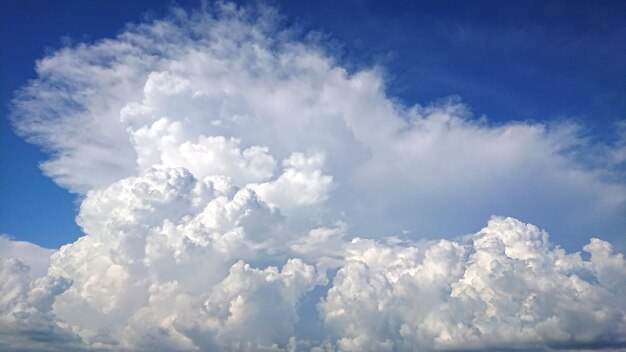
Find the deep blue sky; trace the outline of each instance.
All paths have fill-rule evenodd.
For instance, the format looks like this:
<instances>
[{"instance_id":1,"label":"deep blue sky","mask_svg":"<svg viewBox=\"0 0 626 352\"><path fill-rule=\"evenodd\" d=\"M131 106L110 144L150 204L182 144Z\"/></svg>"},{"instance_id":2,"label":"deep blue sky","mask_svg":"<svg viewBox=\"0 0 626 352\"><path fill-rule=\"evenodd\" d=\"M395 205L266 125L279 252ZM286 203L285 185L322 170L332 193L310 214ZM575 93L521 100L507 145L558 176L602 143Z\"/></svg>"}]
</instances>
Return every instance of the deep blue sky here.
<instances>
[{"instance_id":1,"label":"deep blue sky","mask_svg":"<svg viewBox=\"0 0 626 352\"><path fill-rule=\"evenodd\" d=\"M566 118L577 120L587 128L589 134L599 139L611 139L614 122L626 119L626 1L564 1L560 2L538 1L439 1L435 2L391 1L268 1L280 9L287 23L296 24L307 30L320 30L331 35L345 65L355 68L377 64L384 66L389 76L389 93L408 104L422 103L457 94L479 115L485 115L495 123L513 120L553 121ZM75 42L114 36L122 30L125 23L162 15L173 1L63 1L1 0L1 17L0 142L0 232L48 247L57 247L78 237L80 230L73 222L77 206L74 197L43 176L37 165L46 156L43 152L24 142L12 132L7 117L13 91L35 76L34 63L48 52L62 46L68 38ZM184 7L196 6L196 1L181 2Z\"/></svg>"}]
</instances>

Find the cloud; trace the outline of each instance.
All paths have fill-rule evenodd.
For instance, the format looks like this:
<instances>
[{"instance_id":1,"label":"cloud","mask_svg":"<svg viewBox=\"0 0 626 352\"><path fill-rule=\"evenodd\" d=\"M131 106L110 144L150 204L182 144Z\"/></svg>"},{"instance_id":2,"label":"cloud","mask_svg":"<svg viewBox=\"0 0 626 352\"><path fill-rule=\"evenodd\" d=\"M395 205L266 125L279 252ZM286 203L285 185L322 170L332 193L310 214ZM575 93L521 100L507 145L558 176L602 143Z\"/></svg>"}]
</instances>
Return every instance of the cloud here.
<instances>
[{"instance_id":1,"label":"cloud","mask_svg":"<svg viewBox=\"0 0 626 352\"><path fill-rule=\"evenodd\" d=\"M575 347L592 341L605 342L618 341L626 323L624 312L625 304L620 294L626 283L626 263L622 254L613 254L609 243L594 238L583 250L591 254L591 260L584 261L579 253L569 254L549 243L547 234L536 227L511 218L494 218L479 232L468 237L469 244L442 240L434 242L423 248L388 245L369 240L353 241L345 265L341 268L320 307L324 321L337 329L340 349L348 351L374 350L453 349L474 349L516 347L534 349L543 346ZM599 274L606 265L611 266L611 274L603 277Z\"/></svg>"},{"instance_id":2,"label":"cloud","mask_svg":"<svg viewBox=\"0 0 626 352\"><path fill-rule=\"evenodd\" d=\"M2 326L9 332L18 330L27 341L38 333L59 350L78 344L83 349L142 350L221 350L310 349L326 343L341 351L437 349L561 346L575 348L579 344L623 342L620 332L626 328L626 306L620 294L626 289L626 262L622 254L615 254L610 243L594 238L582 249L590 255L586 260L579 252L569 254L550 243L546 232L511 218L492 218L487 227L462 239L413 242L394 239L347 239L345 223L297 234L287 230L288 222L278 209L269 205L248 188L239 189L226 178L198 180L186 169L150 168L140 176L120 180L104 190L88 192L77 218L87 235L53 253L46 275L36 278L28 277L29 268L10 256L2 260ZM306 300L314 302L319 315L301 313ZM321 333L297 328L300 324L319 327L326 341L315 339Z\"/></svg>"},{"instance_id":3,"label":"cloud","mask_svg":"<svg viewBox=\"0 0 626 352\"><path fill-rule=\"evenodd\" d=\"M473 231L493 213L538 220L582 243L593 229L622 244L626 189L615 166L620 156L596 157L594 152L611 146L590 144L575 125L514 122L496 126L473 116L459 100L449 99L422 106L404 106L386 95L384 77L379 68L348 72L316 42L282 27L274 10L262 6L243 8L221 3L195 13L173 10L169 18L130 26L119 37L62 49L37 62L38 78L22 89L14 102L12 117L19 133L53 153L42 169L59 184L83 197L77 220L85 235L53 253L28 244L1 239L0 333L6 349L186 350L329 350L498 349L505 346L526 349L625 346L620 333L626 328L626 308L619 295L626 287L626 263L610 242L593 238L583 249L588 255L567 251L551 243L546 232L512 218L493 217L487 227L472 235L453 237ZM422 235L447 237L429 241ZM389 237L407 231L412 236Z\"/></svg>"},{"instance_id":4,"label":"cloud","mask_svg":"<svg viewBox=\"0 0 626 352\"><path fill-rule=\"evenodd\" d=\"M12 240L8 237L4 235L0 235L0 258L14 258L29 268L29 270L34 277L38 277L44 275L49 265L49 258L55 251L51 249L43 248L29 242Z\"/></svg>"},{"instance_id":5,"label":"cloud","mask_svg":"<svg viewBox=\"0 0 626 352\"><path fill-rule=\"evenodd\" d=\"M325 156L319 153L309 157L301 153L293 153L290 157L284 160L283 164L285 168L282 174L274 181L258 184L250 184L249 186L266 201L276 204L283 210L288 211L295 207L317 204L328 199L334 185L332 176L322 174L321 168L323 168Z\"/></svg>"},{"instance_id":6,"label":"cloud","mask_svg":"<svg viewBox=\"0 0 626 352\"><path fill-rule=\"evenodd\" d=\"M81 195L157 165L186 168L199 178L216 174L229 176L239 188L251 183L268 185L255 188L271 202L286 207L326 201L327 220L343 211L355 231L381 237L407 230L427 236L451 236L477 228L492 214L511 215L544 225L554 232L572 237L576 247L583 244L591 232L615 239L624 250L626 187L622 173L615 166L620 146L594 144L584 137L583 128L573 123L510 122L493 126L485 117L475 117L459 99L447 99L424 105L404 106L386 94L383 71L377 68L349 72L324 49L324 43L283 26L274 10L263 6L239 8L231 4L217 4L196 12L175 11L165 19L130 26L115 38L64 48L37 62L38 78L23 88L14 101L12 117L19 133L53 153L51 159L42 164L44 171L61 185ZM279 184L296 186L295 176L326 190L318 199L313 195L278 200L290 192L270 191ZM305 174L287 167L281 176L280 166L301 153L308 156L325 155Z\"/></svg>"},{"instance_id":7,"label":"cloud","mask_svg":"<svg viewBox=\"0 0 626 352\"><path fill-rule=\"evenodd\" d=\"M51 311L55 296L63 292L71 283L65 278L46 275L51 256L55 251L22 241L13 241L5 237L0 237L0 348L7 350L39 351L58 350L61 346L68 350L79 350L86 346L66 326L56 321L54 315Z\"/></svg>"}]
</instances>

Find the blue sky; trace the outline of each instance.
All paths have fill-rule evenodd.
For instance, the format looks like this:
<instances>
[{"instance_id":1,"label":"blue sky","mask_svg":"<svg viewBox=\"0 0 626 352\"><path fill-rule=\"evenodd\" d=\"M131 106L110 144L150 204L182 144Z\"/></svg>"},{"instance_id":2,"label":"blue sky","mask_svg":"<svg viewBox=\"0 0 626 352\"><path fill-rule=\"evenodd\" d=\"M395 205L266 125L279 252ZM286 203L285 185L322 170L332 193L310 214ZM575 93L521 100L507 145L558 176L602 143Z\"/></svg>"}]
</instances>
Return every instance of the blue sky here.
<instances>
[{"instance_id":1,"label":"blue sky","mask_svg":"<svg viewBox=\"0 0 626 352\"><path fill-rule=\"evenodd\" d=\"M493 124L513 120L547 121L574 120L580 123L591 138L609 141L615 138L614 124L626 117L626 4L618 1L588 2L425 2L311 1L286 2L271 1L285 17L286 22L310 30L321 30L329 35L344 66L356 69L377 64L384 68L390 95L408 104L424 103L452 95L458 96L478 115L486 115ZM125 23L163 15L172 2L136 1L55 1L4 1L2 5L2 79L0 83L1 120L0 161L3 166L0 181L0 232L48 247L57 247L76 238L81 233L73 220L79 206L74 197L42 174L37 165L46 158L45 152L25 142L13 133L7 119L12 93L35 76L34 61L69 42L90 42L105 37L113 37L123 29ZM194 7L196 2L182 2L183 7Z\"/></svg>"}]
</instances>

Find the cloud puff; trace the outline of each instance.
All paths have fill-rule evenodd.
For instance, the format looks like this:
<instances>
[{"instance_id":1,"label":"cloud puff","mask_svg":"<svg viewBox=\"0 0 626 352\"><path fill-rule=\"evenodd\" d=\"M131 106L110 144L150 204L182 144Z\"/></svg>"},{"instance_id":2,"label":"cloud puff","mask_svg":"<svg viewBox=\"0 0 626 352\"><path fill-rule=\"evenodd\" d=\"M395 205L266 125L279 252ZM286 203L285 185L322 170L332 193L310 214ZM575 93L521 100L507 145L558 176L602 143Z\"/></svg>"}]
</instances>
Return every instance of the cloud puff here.
<instances>
[{"instance_id":1,"label":"cloud puff","mask_svg":"<svg viewBox=\"0 0 626 352\"><path fill-rule=\"evenodd\" d=\"M323 154L318 154L308 157L301 153L293 153L291 156L283 161L284 171L276 180L269 182L258 184L250 184L249 186L266 201L276 204L283 210L288 211L292 208L307 205L313 205L327 200L334 184L332 176L322 174L321 168L323 167L325 158Z\"/></svg>"},{"instance_id":2,"label":"cloud puff","mask_svg":"<svg viewBox=\"0 0 626 352\"><path fill-rule=\"evenodd\" d=\"M14 258L29 268L30 273L35 277L39 277L46 273L47 268L49 265L49 258L54 252L54 250L43 248L28 242L11 240L9 237L0 235L0 258Z\"/></svg>"},{"instance_id":3,"label":"cloud puff","mask_svg":"<svg viewBox=\"0 0 626 352\"><path fill-rule=\"evenodd\" d=\"M545 346L561 348L593 343L610 346L621 339L621 331L626 328L625 303L621 294L626 284L626 263L622 254L613 254L609 243L594 238L583 250L591 254L591 260L583 260L580 253L569 254L549 243L545 232L511 218L493 218L487 226L463 243L441 240L420 248L383 244L368 240L356 240L351 243L346 263L337 274L327 296L319 305L325 322L336 328L339 348L346 351L381 350L483 349L515 346L533 349ZM608 265L611 273L605 276L599 273Z\"/></svg>"},{"instance_id":4,"label":"cloud puff","mask_svg":"<svg viewBox=\"0 0 626 352\"><path fill-rule=\"evenodd\" d=\"M5 237L0 237L0 346L4 350L44 351L49 350L58 350L60 346L71 349L81 349L85 345L65 325L56 321L54 315L51 311L54 298L68 287L70 283L67 279L59 277L51 277L46 275L51 256L55 251L39 247L33 244L21 241L13 241Z\"/></svg>"},{"instance_id":5,"label":"cloud puff","mask_svg":"<svg viewBox=\"0 0 626 352\"><path fill-rule=\"evenodd\" d=\"M619 155L605 152L619 146L594 145L582 136L581 128L573 123L547 124L516 121L493 126L486 118L477 118L456 98L424 105L404 106L386 95L384 75L376 68L350 72L324 50L324 44L282 26L276 11L262 6L239 8L231 4L217 4L193 13L176 10L166 19L130 26L116 38L64 48L37 62L38 78L22 89L14 102L12 117L19 133L52 152L52 158L43 163L43 170L61 185L81 195L159 164L186 168L199 178L216 174L229 176L237 186L267 183L254 188L270 202L285 208L326 201L326 215L344 213L354 231L379 236L408 230L427 236L455 235L477 228L492 214L511 215L548 226L553 232L567 234L581 246L591 232L621 241L626 228L626 184L615 163ZM293 162L301 153L315 159L304 173ZM294 193L274 191L280 185L303 193L296 199L285 199ZM333 222L340 220L329 215L324 219ZM306 192L320 192L320 197Z\"/></svg>"},{"instance_id":6,"label":"cloud puff","mask_svg":"<svg viewBox=\"0 0 626 352\"><path fill-rule=\"evenodd\" d=\"M626 188L615 168L615 158L595 157L593 151L606 147L588 143L573 124L510 123L497 126L473 117L466 106L454 99L423 106L403 106L387 96L381 70L347 71L316 42L281 27L277 13L265 7L243 8L221 3L194 14L175 9L169 18L131 26L116 38L59 50L37 63L38 78L21 90L14 103L13 119L19 132L53 153L42 169L56 182L83 197L77 221L86 235L54 252L1 238L0 343L4 349L101 350L373 350L624 347L626 308L620 295L626 289L626 263L609 242L593 238L580 252L569 253L549 242L547 233L512 218L495 217L477 234L451 238L473 230L493 212L535 219L577 239L599 229L611 239L623 234ZM423 235L445 235L446 240L418 240ZM407 229L410 238L388 237Z\"/></svg>"}]
</instances>

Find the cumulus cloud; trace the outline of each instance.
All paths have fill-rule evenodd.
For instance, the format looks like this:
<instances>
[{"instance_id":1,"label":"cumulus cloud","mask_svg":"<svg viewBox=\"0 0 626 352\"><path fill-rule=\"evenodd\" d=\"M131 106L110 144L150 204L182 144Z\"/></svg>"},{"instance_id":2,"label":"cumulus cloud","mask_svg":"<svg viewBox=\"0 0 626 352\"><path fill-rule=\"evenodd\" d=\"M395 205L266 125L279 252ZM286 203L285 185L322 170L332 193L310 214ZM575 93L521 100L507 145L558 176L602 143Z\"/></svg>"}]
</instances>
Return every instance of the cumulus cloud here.
<instances>
[{"instance_id":1,"label":"cumulus cloud","mask_svg":"<svg viewBox=\"0 0 626 352\"><path fill-rule=\"evenodd\" d=\"M54 252L54 250L41 247L28 242L11 240L7 235L0 235L0 258L14 258L29 268L29 270L34 277L42 276L46 271L49 264L49 258Z\"/></svg>"},{"instance_id":2,"label":"cumulus cloud","mask_svg":"<svg viewBox=\"0 0 626 352\"><path fill-rule=\"evenodd\" d=\"M546 346L563 348L593 342L610 346L613 341L619 341L626 322L624 313L625 303L620 293L626 283L626 264L622 254L614 254L609 243L594 238L583 250L591 254L591 260L583 260L579 252L571 254L549 244L547 234L536 227L511 218L494 218L481 231L468 237L466 243L442 240L420 247L390 245L368 240L356 240L351 243L348 255L320 307L324 321L338 329L338 344L341 350L351 351L374 350L426 350L504 348L508 346L530 349ZM602 278L597 273L606 265L610 265L614 276Z\"/></svg>"},{"instance_id":3,"label":"cumulus cloud","mask_svg":"<svg viewBox=\"0 0 626 352\"><path fill-rule=\"evenodd\" d=\"M458 98L422 105L404 106L386 94L384 74L377 68L349 71L324 50L324 44L282 26L276 11L262 6L245 8L223 3L190 14L177 9L166 19L133 25L115 38L63 48L37 62L38 78L18 92L12 115L19 133L50 151L53 157L41 166L60 185L83 195L91 189L102 188L158 164L186 168L199 178L215 174L229 176L237 186L267 183L255 189L279 206L309 205L332 198L325 206L331 214L346 213L355 232L381 236L408 230L427 236L456 235L479 227L492 214L512 215L542 224L557 233L568 234L581 246L590 233L622 239L626 225L626 184L614 165L620 153L602 152L620 147L592 145L575 123L510 122L493 126L486 118L476 118ZM289 162L301 153L315 160L304 173ZM282 184L303 194L296 199L284 199L292 193L272 191ZM323 197L304 193L317 191L318 187ZM304 179L311 187L302 189Z\"/></svg>"},{"instance_id":4,"label":"cumulus cloud","mask_svg":"<svg viewBox=\"0 0 626 352\"><path fill-rule=\"evenodd\" d=\"M271 203L277 204L283 210L288 211L292 208L307 205L311 205L325 201L329 198L329 194L333 187L332 176L322 174L321 169L324 163L324 155L318 154L308 157L301 153L293 153L290 157L284 160L283 164L285 168L282 174L274 181L258 184L251 184L250 187L265 200Z\"/></svg>"},{"instance_id":5,"label":"cumulus cloud","mask_svg":"<svg viewBox=\"0 0 626 352\"><path fill-rule=\"evenodd\" d=\"M466 236L494 213L538 220L582 243L593 229L623 245L626 187L615 168L620 156L595 158L593 151L607 146L590 145L575 125L516 122L496 126L473 116L461 101L449 99L427 105L404 106L385 94L384 77L378 68L349 72L323 50L323 44L282 27L274 10L261 6L247 8L221 3L191 14L177 9L166 19L129 26L119 37L62 49L37 62L38 78L18 92L12 116L19 133L53 153L42 167L51 178L83 198L77 220L85 235L55 252L1 238L0 344L4 349L101 350L285 350L346 351L496 349L506 347L528 349L626 346L621 332L626 330L626 263L610 242L594 238L579 252L567 251L550 242L547 232L513 218L493 217L484 229ZM428 240L420 235L442 235L448 239ZM404 230L412 236L395 237Z\"/></svg>"},{"instance_id":6,"label":"cumulus cloud","mask_svg":"<svg viewBox=\"0 0 626 352\"><path fill-rule=\"evenodd\" d=\"M285 219L276 209L263 202L251 189L238 189L225 179L199 181L184 169L149 169L141 176L121 180L101 191L89 192L78 217L87 235L53 253L46 275L30 278L28 267L17 258L2 258L3 297L0 307L3 332L18 332L27 339L43 333L50 345L61 350L68 348L127 350L273 350L329 348L345 351L480 349L513 346L520 348L595 346L625 344L621 333L626 327L626 303L621 296L626 288L626 262L622 254L614 253L610 243L594 238L582 249L589 254L587 260L580 252L570 253L550 243L546 232L512 218L493 218L485 228L462 239L412 242L389 238L382 240L355 238L347 241L345 224L311 230L307 235L284 232ZM317 314L302 314L306 300L314 302ZM297 328L299 324L319 325L317 333ZM9 350L23 345L11 342ZM321 333L326 339L315 339Z\"/></svg>"}]
</instances>

